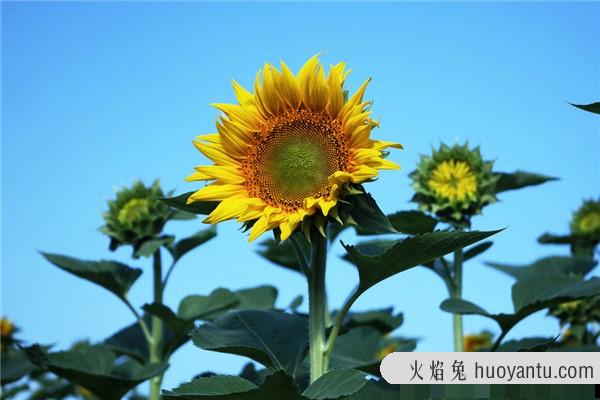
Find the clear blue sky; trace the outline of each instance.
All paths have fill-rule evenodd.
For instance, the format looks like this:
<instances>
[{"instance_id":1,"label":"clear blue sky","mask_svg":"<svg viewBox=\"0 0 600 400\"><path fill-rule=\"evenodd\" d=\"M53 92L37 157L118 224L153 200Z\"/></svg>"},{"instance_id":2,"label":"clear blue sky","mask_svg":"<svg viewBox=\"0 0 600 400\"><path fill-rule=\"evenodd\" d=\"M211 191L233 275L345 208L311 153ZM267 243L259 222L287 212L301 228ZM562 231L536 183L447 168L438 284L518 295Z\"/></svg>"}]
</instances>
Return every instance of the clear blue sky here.
<instances>
[{"instance_id":1,"label":"clear blue sky","mask_svg":"<svg viewBox=\"0 0 600 400\"><path fill-rule=\"evenodd\" d=\"M249 86L258 68L265 62L283 59L295 70L310 56L322 50L325 64L347 61L353 72L349 81L352 89L369 76L375 78L367 93L374 101L374 115L382 119L381 137L403 143L406 149L390 156L404 168L398 172L384 172L380 180L368 187L386 212L412 208L408 175L420 155L441 141L479 143L486 158L495 160L498 171L528 170L561 177L561 181L500 196L502 201L485 209L485 215L474 220L475 229L507 228L489 252L466 267L465 297L493 311L510 310L510 279L481 265L484 259L524 264L544 255L567 254L567 248L539 246L535 238L544 231L566 232L571 212L586 198L600 193L600 118L567 105L566 101L587 103L600 100L599 3L423 3L326 3L322 4L174 3L2 3L2 312L22 326L24 339L65 347L78 338L100 340L132 321L129 312L111 294L48 265L36 251L52 251L89 259L110 258L128 261L128 250L108 253L108 240L98 232L106 199L113 197L114 189L140 177L147 182L160 177L164 187L181 193L198 187L183 181L195 165L205 162L190 143L195 135L213 132L216 112L208 103L233 101L230 78ZM218 286L236 289L269 283L279 288L281 306L306 289L300 276L270 265L254 254L256 245L249 245L235 222L219 225L220 237L184 259L173 277L165 300L174 308L185 294L207 293ZM405 313L406 321L398 333L421 338L418 351L451 351L451 317L437 308L446 295L442 282L428 270L417 268L378 285L359 300L355 309L394 306ZM245 360L228 355L206 352L188 345L174 357L164 385L169 388L205 370L236 374ZM338 307L357 279L353 268L337 258L344 251L337 245L332 254L328 276L331 304ZM557 323L539 314L516 327L508 338L558 333ZM152 290L147 272L131 292L132 301L141 306ZM200 222L172 222L167 230L184 236L200 228ZM488 319L466 317L466 332L497 328ZM342 239L351 243L356 239L348 232ZM147 261L132 262L148 271Z\"/></svg>"}]
</instances>

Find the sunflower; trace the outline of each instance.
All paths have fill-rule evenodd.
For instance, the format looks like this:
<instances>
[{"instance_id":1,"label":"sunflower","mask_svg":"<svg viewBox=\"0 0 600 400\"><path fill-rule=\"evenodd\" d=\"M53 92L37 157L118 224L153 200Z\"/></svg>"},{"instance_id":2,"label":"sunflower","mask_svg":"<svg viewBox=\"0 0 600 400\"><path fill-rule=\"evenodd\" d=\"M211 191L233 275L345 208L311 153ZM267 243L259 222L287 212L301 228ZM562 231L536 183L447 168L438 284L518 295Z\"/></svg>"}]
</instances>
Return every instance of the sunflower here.
<instances>
[{"instance_id":1,"label":"sunflower","mask_svg":"<svg viewBox=\"0 0 600 400\"><path fill-rule=\"evenodd\" d=\"M267 63L257 75L252 94L233 80L233 88L239 104L213 104L222 114L216 123L217 133L200 136L194 142L195 147L215 164L208 166L198 166L187 180L212 182L189 196L188 203L200 201L219 201L218 205L204 222L213 224L231 219L251 225L250 242L268 230L279 228L281 241L287 239L308 216L335 216L338 202L347 192L348 185L361 183L376 178L380 169L399 169L398 165L385 159L387 147L401 148L400 144L370 139L371 130L380 124L369 116L371 102L362 100L369 80L363 83L355 94L348 98L343 84L349 73L343 62L332 66L327 74L316 55L307 61L296 75L281 61L281 71Z\"/></svg>"},{"instance_id":2,"label":"sunflower","mask_svg":"<svg viewBox=\"0 0 600 400\"><path fill-rule=\"evenodd\" d=\"M105 225L99 229L111 239L110 249L113 250L122 245L129 244L133 245L134 249L138 249L144 241L158 237L170 216L170 208L158 199L164 197L159 181L155 181L152 185L147 187L141 181L135 181L131 186L120 189L116 194L116 198L108 201L109 210L103 214Z\"/></svg>"},{"instance_id":3,"label":"sunflower","mask_svg":"<svg viewBox=\"0 0 600 400\"><path fill-rule=\"evenodd\" d=\"M574 234L591 238L595 240L600 240L600 200L588 200L583 202L582 206L573 214L573 218L571 224L571 232Z\"/></svg>"},{"instance_id":4,"label":"sunflower","mask_svg":"<svg viewBox=\"0 0 600 400\"><path fill-rule=\"evenodd\" d=\"M432 156L422 156L416 170L409 174L413 180L412 186L416 191L413 201L418 203L421 210L431 212L446 222L462 227L469 226L471 216L480 213L483 207L496 201L495 188L498 177L492 172L493 162L483 160L479 148L469 149L468 144L462 145L455 144L451 148L443 143L438 150L433 150Z\"/></svg>"}]
</instances>

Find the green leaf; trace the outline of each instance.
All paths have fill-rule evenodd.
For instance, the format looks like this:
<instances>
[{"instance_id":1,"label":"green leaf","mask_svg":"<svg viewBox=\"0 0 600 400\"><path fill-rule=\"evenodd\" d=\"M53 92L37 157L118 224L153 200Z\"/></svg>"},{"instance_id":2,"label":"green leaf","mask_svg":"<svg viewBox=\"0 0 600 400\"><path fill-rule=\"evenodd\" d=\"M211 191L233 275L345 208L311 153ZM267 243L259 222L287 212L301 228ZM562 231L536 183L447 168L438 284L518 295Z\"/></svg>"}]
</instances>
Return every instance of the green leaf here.
<instances>
[{"instance_id":1,"label":"green leaf","mask_svg":"<svg viewBox=\"0 0 600 400\"><path fill-rule=\"evenodd\" d=\"M577 104L569 103L573 106L586 111L593 113L600 114L600 102L595 103L588 104L586 105Z\"/></svg>"},{"instance_id":2,"label":"green leaf","mask_svg":"<svg viewBox=\"0 0 600 400\"><path fill-rule=\"evenodd\" d=\"M381 210L371 195L367 193L362 193L349 196L347 198L351 206L350 215L353 220L356 224L358 229L365 232L373 234L394 233L398 233L386 215Z\"/></svg>"},{"instance_id":3,"label":"green leaf","mask_svg":"<svg viewBox=\"0 0 600 400\"><path fill-rule=\"evenodd\" d=\"M367 383L366 374L357 370L349 369L337 369L329 372L320 377L307 388L303 393L304 396L314 400L337 399L341 397L350 395L358 391Z\"/></svg>"},{"instance_id":4,"label":"green leaf","mask_svg":"<svg viewBox=\"0 0 600 400\"><path fill-rule=\"evenodd\" d=\"M549 244L572 244L577 241L577 237L570 235L557 235L546 233L538 238L538 243Z\"/></svg>"},{"instance_id":5,"label":"green leaf","mask_svg":"<svg viewBox=\"0 0 600 400\"><path fill-rule=\"evenodd\" d=\"M282 242L278 242L272 239L268 239L260 244L261 249L257 250L258 254L275 264L285 268L302 274L303 273L298 262L297 256L293 246L290 240L287 240Z\"/></svg>"},{"instance_id":6,"label":"green leaf","mask_svg":"<svg viewBox=\"0 0 600 400\"><path fill-rule=\"evenodd\" d=\"M192 332L192 340L195 345L203 349L246 356L274 370L283 370L294 375L305 353L308 341L307 318L275 311L245 310L231 311L212 322L205 323Z\"/></svg>"},{"instance_id":7,"label":"green leaf","mask_svg":"<svg viewBox=\"0 0 600 400\"><path fill-rule=\"evenodd\" d=\"M553 338L541 337L532 337L518 340L511 340L504 343L499 347L497 351L502 352L544 352L549 350L552 345L556 342L557 337Z\"/></svg>"},{"instance_id":8,"label":"green leaf","mask_svg":"<svg viewBox=\"0 0 600 400\"><path fill-rule=\"evenodd\" d=\"M142 243L140 247L136 250L134 254L134 258L143 257L149 257L153 255L160 247L165 246L169 246L173 242L174 238L173 236L163 236L163 237L147 240Z\"/></svg>"},{"instance_id":9,"label":"green leaf","mask_svg":"<svg viewBox=\"0 0 600 400\"><path fill-rule=\"evenodd\" d=\"M253 288L236 290L235 294L239 300L239 304L234 308L242 310L242 309L265 310L274 309L278 293L277 289L275 287L268 285L264 285Z\"/></svg>"},{"instance_id":10,"label":"green leaf","mask_svg":"<svg viewBox=\"0 0 600 400\"><path fill-rule=\"evenodd\" d=\"M178 309L177 316L183 320L187 320L191 321L197 319L204 319L217 312L226 310L240 303L239 297L228 289L218 288L211 292L208 296L200 295L195 295L187 296L181 301Z\"/></svg>"},{"instance_id":11,"label":"green leaf","mask_svg":"<svg viewBox=\"0 0 600 400\"><path fill-rule=\"evenodd\" d=\"M330 359L330 365L331 369L338 369L349 368L358 369L373 375L379 375L379 365L381 360L378 356L387 349L402 351L412 351L416 346L416 341L413 339L408 339L397 337L388 337L375 329L367 326L362 326L351 330L337 338Z\"/></svg>"},{"instance_id":12,"label":"green leaf","mask_svg":"<svg viewBox=\"0 0 600 400\"><path fill-rule=\"evenodd\" d=\"M215 209L219 202L207 201L201 201L195 202L188 204L186 203L189 196L195 192L188 192L183 194L173 197L159 199L168 205L176 209L190 213L194 214L207 215L211 213Z\"/></svg>"},{"instance_id":13,"label":"green leaf","mask_svg":"<svg viewBox=\"0 0 600 400\"><path fill-rule=\"evenodd\" d=\"M174 209L169 219L172 220L189 220L196 219L196 214L191 213L176 209Z\"/></svg>"},{"instance_id":14,"label":"green leaf","mask_svg":"<svg viewBox=\"0 0 600 400\"><path fill-rule=\"evenodd\" d=\"M266 377L263 383L258 387L245 379L237 377L222 377L198 378L171 391L163 391L160 399L167 400L179 399L200 400L306 400L306 398L301 396L300 391L293 378L282 371L278 371Z\"/></svg>"},{"instance_id":15,"label":"green leaf","mask_svg":"<svg viewBox=\"0 0 600 400\"><path fill-rule=\"evenodd\" d=\"M411 235L414 235L433 232L439 221L437 219L419 211L401 211L387 216L394 228L399 232Z\"/></svg>"},{"instance_id":16,"label":"green leaf","mask_svg":"<svg viewBox=\"0 0 600 400\"><path fill-rule=\"evenodd\" d=\"M593 278L586 281L576 277L560 276L547 276L542 279L525 279L517 281L512 288L512 294L514 313L510 314L491 314L482 308L471 302L460 299L446 299L441 303L440 308L447 312L466 315L478 315L490 318L496 321L503 332L507 332L521 320L538 311L566 302L600 295L600 278Z\"/></svg>"},{"instance_id":17,"label":"green leaf","mask_svg":"<svg viewBox=\"0 0 600 400\"><path fill-rule=\"evenodd\" d=\"M103 346L95 346L83 345L71 350L63 352L49 353L44 350L38 344L25 349L26 354L33 363L75 384L85 387L99 397L108 400L119 400L129 391L140 383L162 373L167 368L167 364L154 364L142 365L132 360L117 364L115 353Z\"/></svg>"},{"instance_id":18,"label":"green leaf","mask_svg":"<svg viewBox=\"0 0 600 400\"><path fill-rule=\"evenodd\" d=\"M545 279L548 275L581 276L585 275L593 269L597 264L594 260L582 258L553 256L540 259L529 265L513 266L496 263L486 263L486 265L510 275L519 280L526 279Z\"/></svg>"},{"instance_id":19,"label":"green leaf","mask_svg":"<svg viewBox=\"0 0 600 400\"><path fill-rule=\"evenodd\" d=\"M365 385L365 386L355 393L343 399L344 400L395 400L412 398L410 392L407 392L401 385L391 385L382 380L378 381L370 380ZM402 397L401 393L407 393Z\"/></svg>"},{"instance_id":20,"label":"green leaf","mask_svg":"<svg viewBox=\"0 0 600 400\"><path fill-rule=\"evenodd\" d=\"M188 383L183 384L171 392L165 393L161 398L169 398L169 395L173 394L177 394L177 397L200 396L200 395L207 396L218 396L239 393L244 393L257 388L257 386L247 380L237 376L218 376L204 377L199 377Z\"/></svg>"},{"instance_id":21,"label":"green leaf","mask_svg":"<svg viewBox=\"0 0 600 400\"><path fill-rule=\"evenodd\" d=\"M212 226L206 229L201 230L189 237L177 241L171 250L171 253L175 262L179 260L181 257L197 247L198 247L209 241L217 236L216 226Z\"/></svg>"},{"instance_id":22,"label":"green leaf","mask_svg":"<svg viewBox=\"0 0 600 400\"><path fill-rule=\"evenodd\" d=\"M475 257L481 254L489 249L493 244L493 242L489 241L485 241L487 242L483 242L471 247L465 251L464 252L463 256L463 260L466 261Z\"/></svg>"},{"instance_id":23,"label":"green leaf","mask_svg":"<svg viewBox=\"0 0 600 400\"><path fill-rule=\"evenodd\" d=\"M130 288L142 273L142 269L132 268L119 262L102 260L98 262L81 260L62 255L47 253L41 253L47 260L56 266L70 273L99 285L110 291L122 299L125 299L127 293Z\"/></svg>"},{"instance_id":24,"label":"green leaf","mask_svg":"<svg viewBox=\"0 0 600 400\"><path fill-rule=\"evenodd\" d=\"M143 363L147 363L149 359L149 351L145 337L139 323L135 322L120 330L105 340L103 344L118 354L125 354ZM147 325L151 326L151 317L147 315L143 317L143 318Z\"/></svg>"},{"instance_id":25,"label":"green leaf","mask_svg":"<svg viewBox=\"0 0 600 400\"><path fill-rule=\"evenodd\" d=\"M403 314L401 313L394 314L392 307L385 309L368 311L364 312L352 312L347 315L343 324L344 328L348 330L361 326L369 326L379 331L380 333L385 334L389 333L403 324Z\"/></svg>"},{"instance_id":26,"label":"green leaf","mask_svg":"<svg viewBox=\"0 0 600 400\"><path fill-rule=\"evenodd\" d=\"M302 295L298 295L291 301L288 307L288 308L292 310L296 310L303 302L303 297Z\"/></svg>"},{"instance_id":27,"label":"green leaf","mask_svg":"<svg viewBox=\"0 0 600 400\"><path fill-rule=\"evenodd\" d=\"M0 381L2 385L18 381L25 376L33 371L35 367L28 359L23 352L11 349L3 350L2 356L0 358Z\"/></svg>"},{"instance_id":28,"label":"green leaf","mask_svg":"<svg viewBox=\"0 0 600 400\"><path fill-rule=\"evenodd\" d=\"M496 185L495 192L498 193L506 191L520 189L525 187L538 185L549 181L558 180L558 178L532 173L521 171L517 171L513 173L494 173L498 178Z\"/></svg>"},{"instance_id":29,"label":"green leaf","mask_svg":"<svg viewBox=\"0 0 600 400\"><path fill-rule=\"evenodd\" d=\"M394 275L419 265L424 264L453 251L465 247L498 233L500 231L489 231L485 232L475 231L439 231L420 235L397 241L390 247L388 241L385 250L381 251L382 246L369 244L356 247L344 245L351 261L357 266L360 280L358 290L360 294L378 283Z\"/></svg>"},{"instance_id":30,"label":"green leaf","mask_svg":"<svg viewBox=\"0 0 600 400\"><path fill-rule=\"evenodd\" d=\"M543 279L532 279L520 280L515 283L512 288L512 296L514 308L516 312L526 312L531 309L534 312L562 302L595 296L600 294L600 278L594 278L584 281L577 277L557 276L547 276Z\"/></svg>"}]
</instances>

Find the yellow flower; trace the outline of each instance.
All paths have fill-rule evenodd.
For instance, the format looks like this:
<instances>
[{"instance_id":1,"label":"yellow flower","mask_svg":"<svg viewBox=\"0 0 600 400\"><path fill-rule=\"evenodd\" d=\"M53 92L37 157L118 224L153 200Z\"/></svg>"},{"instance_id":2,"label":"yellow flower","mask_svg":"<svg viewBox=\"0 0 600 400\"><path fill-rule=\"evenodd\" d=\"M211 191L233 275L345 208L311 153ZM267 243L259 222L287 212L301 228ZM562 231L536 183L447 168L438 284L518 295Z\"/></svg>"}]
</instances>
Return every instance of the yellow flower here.
<instances>
[{"instance_id":1,"label":"yellow flower","mask_svg":"<svg viewBox=\"0 0 600 400\"><path fill-rule=\"evenodd\" d=\"M591 236L600 237L600 200L588 200L583 202L582 206L574 213L571 225L571 231L576 234L586 236Z\"/></svg>"},{"instance_id":2,"label":"yellow flower","mask_svg":"<svg viewBox=\"0 0 600 400\"><path fill-rule=\"evenodd\" d=\"M3 337L9 337L14 333L15 329L14 324L8 318L4 317L0 320L0 335Z\"/></svg>"},{"instance_id":3,"label":"yellow flower","mask_svg":"<svg viewBox=\"0 0 600 400\"><path fill-rule=\"evenodd\" d=\"M282 240L287 239L306 217L319 213L325 216L332 214L347 184L364 182L376 178L380 169L399 169L396 164L386 159L384 150L390 147L401 148L400 144L370 139L371 129L379 125L370 116L370 102L363 99L369 79L348 99L344 92L344 82L349 72L343 63L332 66L327 76L317 56L308 60L296 76L282 61L280 71L269 63L257 75L252 94L234 81L233 86L239 104L214 104L223 114L216 123L217 133L198 137L194 144L199 151L212 161L215 165L196 167L196 172L187 178L188 181L212 181L188 197L188 203L199 201L219 201L220 203L204 222L212 224L235 218L240 222L253 222L249 240L253 240L268 230L279 228Z\"/></svg>"},{"instance_id":4,"label":"yellow flower","mask_svg":"<svg viewBox=\"0 0 600 400\"><path fill-rule=\"evenodd\" d=\"M439 196L454 201L464 201L471 198L477 194L477 182L474 173L465 161L449 160L441 163L435 168L428 183L430 188Z\"/></svg>"},{"instance_id":5,"label":"yellow flower","mask_svg":"<svg viewBox=\"0 0 600 400\"><path fill-rule=\"evenodd\" d=\"M478 334L465 335L463 339L463 348L465 352L471 352L488 349L492 346L492 340L493 336L489 331L484 331Z\"/></svg>"}]
</instances>

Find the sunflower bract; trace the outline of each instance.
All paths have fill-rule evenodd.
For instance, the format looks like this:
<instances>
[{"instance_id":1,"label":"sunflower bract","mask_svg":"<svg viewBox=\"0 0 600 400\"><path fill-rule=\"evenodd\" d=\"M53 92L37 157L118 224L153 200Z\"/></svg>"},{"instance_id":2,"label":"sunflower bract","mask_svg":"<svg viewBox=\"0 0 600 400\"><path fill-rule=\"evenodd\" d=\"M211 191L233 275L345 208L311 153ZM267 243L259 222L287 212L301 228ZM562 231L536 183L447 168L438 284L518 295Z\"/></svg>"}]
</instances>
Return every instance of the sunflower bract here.
<instances>
[{"instance_id":1,"label":"sunflower bract","mask_svg":"<svg viewBox=\"0 0 600 400\"><path fill-rule=\"evenodd\" d=\"M413 181L412 186L416 192L413 201L419 204L421 210L431 212L441 219L452 224L462 227L468 226L472 216L480 213L483 207L496 201L495 186L498 178L492 172L493 162L482 160L479 148L469 149L468 144L449 146L442 144L438 150L433 150L432 156L422 156L416 170L410 174Z\"/></svg>"},{"instance_id":2,"label":"sunflower bract","mask_svg":"<svg viewBox=\"0 0 600 400\"><path fill-rule=\"evenodd\" d=\"M279 70L267 63L257 75L253 94L234 81L233 86L238 104L213 104L222 114L216 124L217 133L201 136L193 143L201 153L212 161L213 165L197 167L187 181L208 181L208 184L191 195L187 202L204 201L219 201L220 203L204 222L213 224L231 219L252 225L249 240L253 240L268 230L279 228L281 241L287 239L307 217L319 215L327 216L333 213L347 185L361 183L376 178L380 169L399 169L398 165L386 159L385 148L402 148L399 144L371 139L371 130L379 124L371 118L370 102L363 99L369 79L361 85L357 92L347 98L344 94L344 82L349 72L342 63L332 66L327 74L316 55L308 60L296 75L282 62Z\"/></svg>"}]
</instances>

